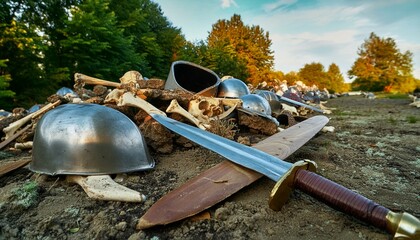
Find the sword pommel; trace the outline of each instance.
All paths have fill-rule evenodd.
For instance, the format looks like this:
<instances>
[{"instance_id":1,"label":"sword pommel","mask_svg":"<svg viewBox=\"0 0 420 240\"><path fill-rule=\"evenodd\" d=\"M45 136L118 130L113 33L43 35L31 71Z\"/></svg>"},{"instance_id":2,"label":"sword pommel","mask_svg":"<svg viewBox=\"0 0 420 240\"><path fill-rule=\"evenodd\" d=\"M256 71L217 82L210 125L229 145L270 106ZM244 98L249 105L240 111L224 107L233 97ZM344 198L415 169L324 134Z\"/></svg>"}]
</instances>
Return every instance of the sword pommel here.
<instances>
[{"instance_id":1,"label":"sword pommel","mask_svg":"<svg viewBox=\"0 0 420 240\"><path fill-rule=\"evenodd\" d=\"M315 172L317 167L316 163L310 160L304 160L294 163L292 166L282 177L276 184L272 190L270 196L269 203L269 207L275 211L279 211L282 207L287 201L294 188L294 180L296 172L300 169Z\"/></svg>"},{"instance_id":2,"label":"sword pommel","mask_svg":"<svg viewBox=\"0 0 420 240\"><path fill-rule=\"evenodd\" d=\"M393 234L394 234L394 239L420 239L420 220L408 213L403 212L401 213L395 213L391 211L390 210L386 217L387 221L387 227L389 232Z\"/></svg>"}]
</instances>

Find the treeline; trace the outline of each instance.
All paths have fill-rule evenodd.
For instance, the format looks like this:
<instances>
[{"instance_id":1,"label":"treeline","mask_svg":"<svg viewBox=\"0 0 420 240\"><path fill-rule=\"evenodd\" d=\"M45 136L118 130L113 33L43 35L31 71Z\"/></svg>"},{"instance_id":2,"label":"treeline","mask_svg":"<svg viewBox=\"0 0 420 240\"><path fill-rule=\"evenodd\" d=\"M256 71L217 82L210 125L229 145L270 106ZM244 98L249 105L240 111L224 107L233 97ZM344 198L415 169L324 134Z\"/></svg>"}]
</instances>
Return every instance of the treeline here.
<instances>
[{"instance_id":1,"label":"treeline","mask_svg":"<svg viewBox=\"0 0 420 240\"><path fill-rule=\"evenodd\" d=\"M220 76L231 75L255 86L264 81L270 86L275 86L286 80L290 85L299 80L310 86L315 83L320 89L326 88L333 92L349 91L338 65L332 63L326 71L321 63L308 63L297 72L285 73L274 70L274 59L269 33L258 26L251 26L244 24L240 16L235 14L228 20L219 20L212 27L207 39L197 42L186 41L180 28L174 26L164 15L158 4L148 0L128 0L122 1L104 0L5 0L0 2L0 109L10 110L15 107L29 107L36 103L43 103L47 97L63 86L73 87L73 74L77 72L104 79L117 81L126 71L136 70L146 77L155 77L166 79L171 63L177 60L191 61L213 70ZM412 75L411 53L401 54L391 40L379 38L374 35L359 50L360 58L349 72L354 79L354 87L367 90L379 90L383 88L402 89L408 77L417 85ZM381 52L384 45L388 51L404 58L398 60L404 67L403 71L399 70L400 65L393 64L394 74L387 73L385 67L388 60L380 61L367 61L362 59L382 58ZM384 41L391 44L376 44L372 54L369 41ZM377 67L382 71L369 71Z\"/></svg>"}]
</instances>

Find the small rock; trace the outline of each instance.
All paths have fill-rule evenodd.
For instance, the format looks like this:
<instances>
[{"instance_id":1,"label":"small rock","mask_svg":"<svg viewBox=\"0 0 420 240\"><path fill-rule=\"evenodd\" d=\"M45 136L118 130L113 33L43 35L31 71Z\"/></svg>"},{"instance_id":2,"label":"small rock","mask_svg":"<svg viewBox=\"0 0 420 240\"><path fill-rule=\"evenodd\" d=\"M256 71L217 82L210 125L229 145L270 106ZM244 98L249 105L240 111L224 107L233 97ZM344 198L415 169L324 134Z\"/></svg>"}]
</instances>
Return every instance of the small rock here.
<instances>
[{"instance_id":1,"label":"small rock","mask_svg":"<svg viewBox=\"0 0 420 240\"><path fill-rule=\"evenodd\" d=\"M114 227L118 230L121 231L125 231L127 226L127 222L124 221L119 223Z\"/></svg>"}]
</instances>

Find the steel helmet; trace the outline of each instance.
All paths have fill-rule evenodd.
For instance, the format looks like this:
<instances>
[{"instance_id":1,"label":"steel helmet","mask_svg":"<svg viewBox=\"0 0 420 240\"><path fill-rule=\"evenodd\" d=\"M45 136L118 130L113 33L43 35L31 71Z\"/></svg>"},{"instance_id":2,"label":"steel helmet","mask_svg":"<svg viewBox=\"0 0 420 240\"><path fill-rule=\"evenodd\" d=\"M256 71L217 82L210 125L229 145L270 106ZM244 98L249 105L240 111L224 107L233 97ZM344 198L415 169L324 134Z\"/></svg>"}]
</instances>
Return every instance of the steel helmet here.
<instances>
[{"instance_id":1,"label":"steel helmet","mask_svg":"<svg viewBox=\"0 0 420 240\"><path fill-rule=\"evenodd\" d=\"M256 94L249 94L241 97L242 103L242 107L237 110L239 110L252 115L256 114L262 117L267 118L274 122L278 127L279 123L275 118L271 116L271 109L269 104L267 100L264 98Z\"/></svg>"},{"instance_id":2,"label":"steel helmet","mask_svg":"<svg viewBox=\"0 0 420 240\"><path fill-rule=\"evenodd\" d=\"M58 90L57 90L56 94L62 97L65 97L66 95L70 95L70 97L78 97L78 94L74 91L72 89L65 87L63 87Z\"/></svg>"},{"instance_id":3,"label":"steel helmet","mask_svg":"<svg viewBox=\"0 0 420 240\"><path fill-rule=\"evenodd\" d=\"M168 90L173 89L179 89L190 92L194 94L210 97L216 96L217 94L218 87L220 83L220 79L217 74L209 69L193 63L185 61L176 61L172 63L167 79L165 83L164 89Z\"/></svg>"},{"instance_id":4,"label":"steel helmet","mask_svg":"<svg viewBox=\"0 0 420 240\"><path fill-rule=\"evenodd\" d=\"M95 104L66 104L57 107L44 115L37 124L33 144L32 162L30 166L31 171L52 175L61 174L92 175L113 174L149 169L154 167L154 161L150 156L144 139L138 127L126 116L120 112L111 108Z\"/></svg>"},{"instance_id":5,"label":"steel helmet","mask_svg":"<svg viewBox=\"0 0 420 240\"><path fill-rule=\"evenodd\" d=\"M218 97L233 98L240 98L240 97L251 93L247 85L242 81L238 79L234 78L228 78L220 83L219 85L218 92Z\"/></svg>"},{"instance_id":6,"label":"steel helmet","mask_svg":"<svg viewBox=\"0 0 420 240\"><path fill-rule=\"evenodd\" d=\"M259 89L254 91L254 94L261 96L267 100L270 106L271 110L272 113L276 114L280 114L282 110L282 106L280 101L278 101L278 97L277 97L276 93L273 92L268 90L259 90Z\"/></svg>"}]
</instances>

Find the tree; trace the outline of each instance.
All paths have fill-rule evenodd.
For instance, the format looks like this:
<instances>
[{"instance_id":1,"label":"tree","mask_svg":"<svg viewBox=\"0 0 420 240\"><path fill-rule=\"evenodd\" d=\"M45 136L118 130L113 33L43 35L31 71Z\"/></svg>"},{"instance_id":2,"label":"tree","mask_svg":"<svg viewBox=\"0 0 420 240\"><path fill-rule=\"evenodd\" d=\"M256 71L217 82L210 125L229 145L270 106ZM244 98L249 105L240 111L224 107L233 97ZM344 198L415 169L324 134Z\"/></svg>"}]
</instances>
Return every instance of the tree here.
<instances>
[{"instance_id":1,"label":"tree","mask_svg":"<svg viewBox=\"0 0 420 240\"><path fill-rule=\"evenodd\" d=\"M41 101L45 101L45 97L41 97L46 91L48 84L45 80L41 67L42 65L42 57L41 53L43 48L41 39L36 32L36 26L26 23L20 19L21 14L17 4L15 8L9 8L8 11L3 11L0 16L0 59L8 61L7 66L3 64L0 68L1 75L6 76L10 85L10 90L16 93L15 97L7 103L9 109L16 106L25 107L29 107L34 104Z\"/></svg>"},{"instance_id":2,"label":"tree","mask_svg":"<svg viewBox=\"0 0 420 240\"><path fill-rule=\"evenodd\" d=\"M11 79L9 74L2 73L2 71L1 70L6 68L7 67L6 62L8 61L4 60L0 60L0 110L3 109L11 109L11 104L9 103L15 95L16 94L12 91L8 89L10 85L10 83L9 83Z\"/></svg>"},{"instance_id":3,"label":"tree","mask_svg":"<svg viewBox=\"0 0 420 240\"><path fill-rule=\"evenodd\" d=\"M229 52L230 59L237 60L242 64L242 63L246 64L246 68L249 76L246 80L256 86L260 82L269 80L267 78L272 70L274 58L271 48L271 41L269 37L269 33L264 31L260 26L246 26L242 21L240 15L234 14L230 20L218 20L212 27L212 29L207 39L208 43L210 49L214 48Z\"/></svg>"},{"instance_id":4,"label":"tree","mask_svg":"<svg viewBox=\"0 0 420 240\"><path fill-rule=\"evenodd\" d=\"M415 86L414 78L412 74L412 53L408 51L401 53L396 44L394 39L390 38L380 38L375 33L371 33L369 38L362 44L358 51L358 57L348 72L349 77L355 80L351 83L353 88L368 91L381 91L385 90L407 92L414 90Z\"/></svg>"},{"instance_id":5,"label":"tree","mask_svg":"<svg viewBox=\"0 0 420 240\"><path fill-rule=\"evenodd\" d=\"M112 80L119 79L126 71L133 70L137 70L141 72L147 65L145 58L135 51L131 44L132 39L128 38L123 35L123 29L118 28L115 14L109 8L109 1L95 0L86 0L80 5L71 9L72 18L67 21L67 28L62 30L66 39L60 41L63 51L63 56L69 62L69 66L70 73L80 72L89 75Z\"/></svg>"},{"instance_id":6,"label":"tree","mask_svg":"<svg viewBox=\"0 0 420 240\"><path fill-rule=\"evenodd\" d=\"M329 85L325 87L332 92L344 92L345 90L344 78L338 66L334 63L332 63L329 67L327 72L327 76L329 79Z\"/></svg>"},{"instance_id":7,"label":"tree","mask_svg":"<svg viewBox=\"0 0 420 240\"><path fill-rule=\"evenodd\" d=\"M300 69L298 74L299 74L301 81L308 86L316 85L319 89L328 88L330 85L329 79L326 72L325 73L324 66L320 63L316 63L314 62L309 64L305 64L303 68Z\"/></svg>"},{"instance_id":8,"label":"tree","mask_svg":"<svg viewBox=\"0 0 420 240\"><path fill-rule=\"evenodd\" d=\"M111 0L110 7L115 13L119 27L124 29L124 36L132 40L132 45L137 53L140 53L147 63L140 72L145 76L166 77L170 68L171 62L175 60L177 54L180 50L185 40L181 33L180 29L172 26L171 24L163 14L159 5L149 0L129 0L123 1Z\"/></svg>"}]
</instances>

